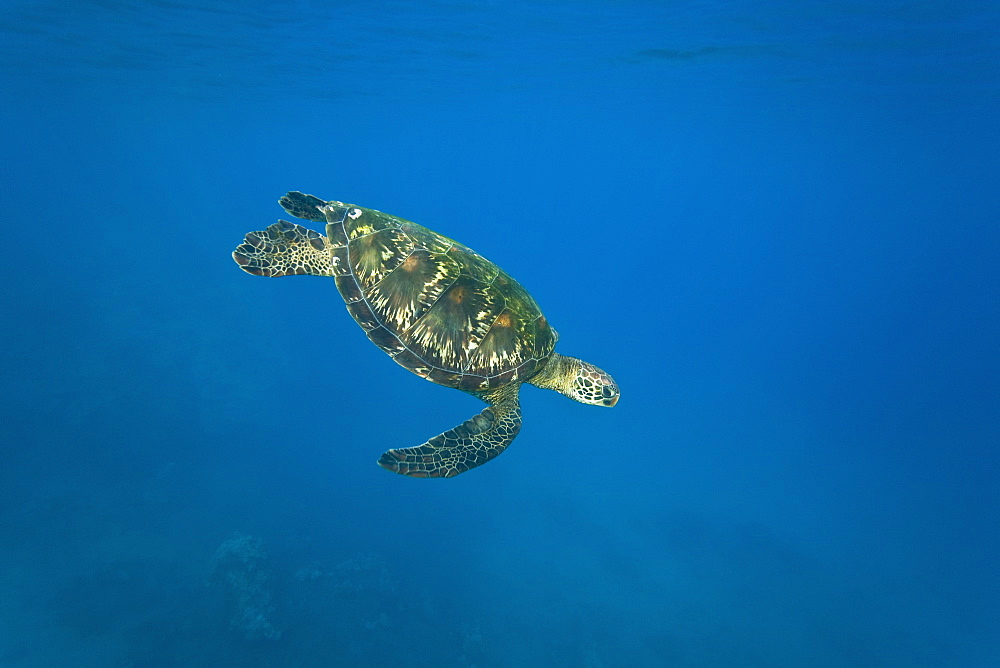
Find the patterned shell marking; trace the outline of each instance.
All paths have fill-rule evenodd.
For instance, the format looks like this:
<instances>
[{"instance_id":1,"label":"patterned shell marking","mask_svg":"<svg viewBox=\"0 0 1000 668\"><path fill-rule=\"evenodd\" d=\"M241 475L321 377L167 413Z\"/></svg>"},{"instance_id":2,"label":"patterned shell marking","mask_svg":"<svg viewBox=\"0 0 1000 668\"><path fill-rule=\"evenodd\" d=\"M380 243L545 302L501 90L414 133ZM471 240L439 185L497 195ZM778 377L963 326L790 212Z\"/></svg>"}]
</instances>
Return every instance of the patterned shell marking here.
<instances>
[{"instance_id":1,"label":"patterned shell marking","mask_svg":"<svg viewBox=\"0 0 1000 668\"><path fill-rule=\"evenodd\" d=\"M350 312L372 341L410 371L440 384L473 392L486 391L533 375L554 349L556 336L532 298L516 281L492 263L465 246L414 223L378 211L332 201L322 208L326 216L335 280Z\"/></svg>"}]
</instances>

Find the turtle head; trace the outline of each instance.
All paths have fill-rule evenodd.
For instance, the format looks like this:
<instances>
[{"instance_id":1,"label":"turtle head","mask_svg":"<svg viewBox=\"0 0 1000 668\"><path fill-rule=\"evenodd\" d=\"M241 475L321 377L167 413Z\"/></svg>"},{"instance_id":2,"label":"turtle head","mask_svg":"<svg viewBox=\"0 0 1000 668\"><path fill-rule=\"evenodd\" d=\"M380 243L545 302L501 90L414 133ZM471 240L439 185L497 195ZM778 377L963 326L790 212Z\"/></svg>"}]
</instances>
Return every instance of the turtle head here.
<instances>
[{"instance_id":1,"label":"turtle head","mask_svg":"<svg viewBox=\"0 0 1000 668\"><path fill-rule=\"evenodd\" d=\"M569 391L562 392L571 398L582 403L600 406L612 407L617 403L620 393L617 384L609 374L596 366L582 360L575 360L580 364Z\"/></svg>"},{"instance_id":2,"label":"turtle head","mask_svg":"<svg viewBox=\"0 0 1000 668\"><path fill-rule=\"evenodd\" d=\"M609 374L594 365L579 359L553 353L543 370L527 382L542 388L555 390L570 398L585 404L610 407L617 403L620 393L617 384Z\"/></svg>"}]
</instances>

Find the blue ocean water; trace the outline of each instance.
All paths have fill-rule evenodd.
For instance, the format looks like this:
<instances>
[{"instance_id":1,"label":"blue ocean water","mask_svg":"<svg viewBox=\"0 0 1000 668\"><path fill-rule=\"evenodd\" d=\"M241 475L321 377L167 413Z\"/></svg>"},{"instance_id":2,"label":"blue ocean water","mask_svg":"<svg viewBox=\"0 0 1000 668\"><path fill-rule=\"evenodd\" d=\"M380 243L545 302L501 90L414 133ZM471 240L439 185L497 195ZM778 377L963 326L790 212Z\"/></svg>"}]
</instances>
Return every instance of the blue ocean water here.
<instances>
[{"instance_id":1,"label":"blue ocean water","mask_svg":"<svg viewBox=\"0 0 1000 668\"><path fill-rule=\"evenodd\" d=\"M0 9L0 189L4 209L0 490L0 666L1000 666L1000 353L1000 7L980 1L674 2L186 2L7 0ZM387 473L374 463L385 448L416 445L480 411L477 400L409 375L364 338L328 279L248 277L229 256L244 235L286 216L275 200L291 189L405 216L462 242L501 265L530 290L562 337L558 349L611 371L623 392L615 409L595 409L531 387L522 390L523 430L502 457L450 480L417 480Z\"/></svg>"}]
</instances>

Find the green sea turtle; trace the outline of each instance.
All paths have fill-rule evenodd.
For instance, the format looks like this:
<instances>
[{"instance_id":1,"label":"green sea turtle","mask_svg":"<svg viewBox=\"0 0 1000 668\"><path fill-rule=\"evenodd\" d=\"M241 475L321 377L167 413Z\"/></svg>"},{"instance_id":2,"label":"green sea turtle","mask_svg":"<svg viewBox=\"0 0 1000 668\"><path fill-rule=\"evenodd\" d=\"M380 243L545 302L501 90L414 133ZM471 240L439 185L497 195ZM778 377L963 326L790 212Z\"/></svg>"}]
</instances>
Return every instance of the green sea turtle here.
<instances>
[{"instance_id":1,"label":"green sea turtle","mask_svg":"<svg viewBox=\"0 0 1000 668\"><path fill-rule=\"evenodd\" d=\"M554 390L583 403L611 407L619 400L619 389L610 375L587 362L553 352L558 336L527 291L500 268L465 246L414 223L378 211L293 191L278 200L287 213L298 218L325 223L326 236L283 219L264 230L247 234L232 256L244 271L259 276L311 275L333 277L347 308L371 341L409 371L438 384L471 393L489 405L480 414L418 446L385 451L377 463L390 471L416 477L451 477L487 462L504 451L521 429L519 390L522 382Z\"/></svg>"}]
</instances>

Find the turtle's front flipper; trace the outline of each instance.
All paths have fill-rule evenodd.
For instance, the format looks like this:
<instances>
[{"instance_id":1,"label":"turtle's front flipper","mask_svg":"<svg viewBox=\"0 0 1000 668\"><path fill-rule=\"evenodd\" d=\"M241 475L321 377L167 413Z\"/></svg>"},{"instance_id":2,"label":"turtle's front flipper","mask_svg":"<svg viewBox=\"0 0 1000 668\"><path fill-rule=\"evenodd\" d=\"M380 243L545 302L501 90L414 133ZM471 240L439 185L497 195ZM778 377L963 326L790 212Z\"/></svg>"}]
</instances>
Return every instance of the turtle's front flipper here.
<instances>
[{"instance_id":1,"label":"turtle's front flipper","mask_svg":"<svg viewBox=\"0 0 1000 668\"><path fill-rule=\"evenodd\" d=\"M388 470L413 477L451 477L485 463L503 452L519 432L521 425L521 416L518 397L519 383L512 384L478 396L491 405L478 415L458 426L432 438L421 446L388 450L378 459L378 464Z\"/></svg>"},{"instance_id":2,"label":"turtle's front flipper","mask_svg":"<svg viewBox=\"0 0 1000 668\"><path fill-rule=\"evenodd\" d=\"M321 213L318 208L327 203L322 199L296 191L291 191L279 199L279 203L289 214L298 218L321 222L326 222L325 214Z\"/></svg>"},{"instance_id":3,"label":"turtle's front flipper","mask_svg":"<svg viewBox=\"0 0 1000 668\"><path fill-rule=\"evenodd\" d=\"M269 277L307 274L321 276L333 276L331 258L326 237L314 231L287 221L280 220L265 230L248 233L244 241L233 251L233 257L243 270L250 274Z\"/></svg>"}]
</instances>

